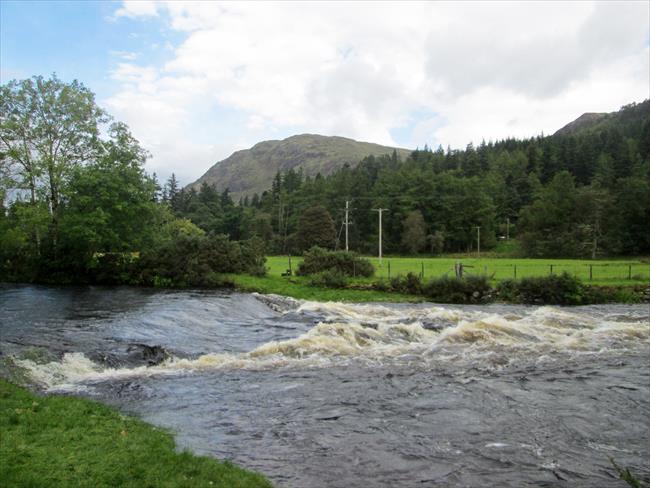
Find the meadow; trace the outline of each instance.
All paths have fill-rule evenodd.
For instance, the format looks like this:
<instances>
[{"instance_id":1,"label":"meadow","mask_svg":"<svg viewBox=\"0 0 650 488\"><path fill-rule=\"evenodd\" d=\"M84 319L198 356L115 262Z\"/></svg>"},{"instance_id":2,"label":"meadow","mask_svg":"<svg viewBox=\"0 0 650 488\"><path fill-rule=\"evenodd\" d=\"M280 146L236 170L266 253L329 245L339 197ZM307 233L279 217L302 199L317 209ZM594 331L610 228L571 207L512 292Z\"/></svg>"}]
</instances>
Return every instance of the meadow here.
<instances>
[{"instance_id":1,"label":"meadow","mask_svg":"<svg viewBox=\"0 0 650 488\"><path fill-rule=\"evenodd\" d=\"M445 276L454 276L454 266L456 262L462 262L466 274L488 275L494 281L517 278L544 276L566 272L589 284L609 286L624 286L650 284L650 261L637 259L615 260L536 259L452 257L429 258L388 256L383 258L381 266L377 257L367 257L376 268L375 277L387 278L410 272L419 275L423 273L425 279ZM289 268L289 259L294 273L302 259L301 257L269 256L267 260L268 273L271 277L280 276Z\"/></svg>"},{"instance_id":2,"label":"meadow","mask_svg":"<svg viewBox=\"0 0 650 488\"><path fill-rule=\"evenodd\" d=\"M364 289L364 286L378 279L406 275L409 271L418 275L424 273L424 280L445 276L454 276L454 264L462 261L466 274L487 274L493 283L512 278L519 278L538 276L544 276L566 272L583 280L586 284L622 288L644 286L650 285L650 262L638 259L589 261L585 260L560 260L500 258L489 257L481 259L462 257L423 258L385 257L381 265L376 257L368 257L377 269L373 278L355 278L350 280L355 286L343 290L312 285L310 276L297 276L295 273L303 257L291 256L268 256L266 264L267 274L261 277L244 274L232 274L225 277L238 289L249 292L270 293L306 300L360 302L419 302L425 299L421 296L401 294L395 292ZM289 268L293 269L291 276L282 276Z\"/></svg>"}]
</instances>

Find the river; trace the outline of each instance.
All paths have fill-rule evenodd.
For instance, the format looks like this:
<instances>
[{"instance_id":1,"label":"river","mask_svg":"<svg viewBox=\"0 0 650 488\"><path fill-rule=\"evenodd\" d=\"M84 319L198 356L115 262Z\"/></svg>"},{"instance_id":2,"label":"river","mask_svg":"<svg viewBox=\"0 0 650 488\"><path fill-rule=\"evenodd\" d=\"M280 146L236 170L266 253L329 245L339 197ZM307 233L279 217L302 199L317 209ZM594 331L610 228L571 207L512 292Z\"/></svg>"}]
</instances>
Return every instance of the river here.
<instances>
[{"instance_id":1,"label":"river","mask_svg":"<svg viewBox=\"0 0 650 488\"><path fill-rule=\"evenodd\" d=\"M610 457L646 481L650 480L650 310L648 305L608 305L584 307L446 306L431 304L355 304L321 303L217 291L159 291L133 288L0 286L0 354L26 370L29 379L46 392L84 395L174 431L179 448L228 460L265 474L279 487L466 487L522 487L527 486L624 487L613 471Z\"/></svg>"}]
</instances>

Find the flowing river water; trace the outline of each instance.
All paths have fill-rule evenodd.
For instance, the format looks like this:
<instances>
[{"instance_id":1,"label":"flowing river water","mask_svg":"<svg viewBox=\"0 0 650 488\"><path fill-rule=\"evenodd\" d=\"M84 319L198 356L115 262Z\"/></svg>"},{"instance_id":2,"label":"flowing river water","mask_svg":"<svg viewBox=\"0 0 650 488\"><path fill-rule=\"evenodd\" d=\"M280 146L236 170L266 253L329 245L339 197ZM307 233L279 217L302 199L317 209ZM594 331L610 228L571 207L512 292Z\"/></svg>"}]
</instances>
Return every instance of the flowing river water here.
<instances>
[{"instance_id":1,"label":"flowing river water","mask_svg":"<svg viewBox=\"0 0 650 488\"><path fill-rule=\"evenodd\" d=\"M131 288L0 286L0 358L22 367L28 378L46 392L72 393L98 400L174 431L179 448L226 459L267 475L278 487L549 486L623 487L612 468L610 457L643 480L650 481L650 310L648 305L609 305L573 308L506 306L443 306L432 304L351 304L304 302L276 297L209 291L159 291Z\"/></svg>"}]
</instances>

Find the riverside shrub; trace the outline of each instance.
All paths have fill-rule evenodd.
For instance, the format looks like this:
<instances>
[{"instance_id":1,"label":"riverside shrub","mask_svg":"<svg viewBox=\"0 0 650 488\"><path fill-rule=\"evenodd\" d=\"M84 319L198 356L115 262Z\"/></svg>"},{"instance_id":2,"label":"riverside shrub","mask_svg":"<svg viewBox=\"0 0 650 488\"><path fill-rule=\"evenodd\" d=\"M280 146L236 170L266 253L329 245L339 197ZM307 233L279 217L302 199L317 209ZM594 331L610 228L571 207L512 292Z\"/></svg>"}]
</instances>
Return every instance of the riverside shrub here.
<instances>
[{"instance_id":1,"label":"riverside shrub","mask_svg":"<svg viewBox=\"0 0 650 488\"><path fill-rule=\"evenodd\" d=\"M338 272L343 275L352 277L356 276L369 277L373 275L375 270L373 265L366 259L362 258L355 253L351 252L337 251L331 251L318 247L313 247L303 253L303 262L298 266L297 275L310 275L326 271Z\"/></svg>"},{"instance_id":2,"label":"riverside shrub","mask_svg":"<svg viewBox=\"0 0 650 488\"><path fill-rule=\"evenodd\" d=\"M443 303L484 303L492 299L492 289L490 285L489 280L486 276L468 276L463 278L449 277L436 278L428 281L422 286L422 294L433 301Z\"/></svg>"},{"instance_id":3,"label":"riverside shrub","mask_svg":"<svg viewBox=\"0 0 650 488\"><path fill-rule=\"evenodd\" d=\"M348 285L348 281L346 276L342 273L336 270L328 270L315 274L310 281L310 286L316 286L330 288L344 288Z\"/></svg>"},{"instance_id":4,"label":"riverside shrub","mask_svg":"<svg viewBox=\"0 0 650 488\"><path fill-rule=\"evenodd\" d=\"M420 278L413 273L409 272L406 276L400 275L395 277L390 280L390 286L393 291L406 294L418 295L422 295L422 282Z\"/></svg>"},{"instance_id":5,"label":"riverside shrub","mask_svg":"<svg viewBox=\"0 0 650 488\"><path fill-rule=\"evenodd\" d=\"M560 275L553 275L549 276L524 278L518 281L512 280L507 280L500 283L497 291L500 299L515 303L538 304L577 305L593 302L589 294L586 286L577 278L565 273Z\"/></svg>"},{"instance_id":6,"label":"riverside shrub","mask_svg":"<svg viewBox=\"0 0 650 488\"><path fill-rule=\"evenodd\" d=\"M162 283L176 287L187 287L191 286L208 287L220 286L224 284L219 273L249 273L257 275L263 275L265 258L261 247L256 243L251 241L239 242L231 241L224 235L179 235L142 254L139 264L139 280L141 284L154 285Z\"/></svg>"},{"instance_id":7,"label":"riverside shrub","mask_svg":"<svg viewBox=\"0 0 650 488\"><path fill-rule=\"evenodd\" d=\"M491 300L493 296L492 290L488 278L484 276L468 276L464 278L446 277L436 278L423 282L419 276L410 272L406 275L399 275L390 280L390 291L413 295L422 295L433 301L441 303L484 303Z\"/></svg>"}]
</instances>

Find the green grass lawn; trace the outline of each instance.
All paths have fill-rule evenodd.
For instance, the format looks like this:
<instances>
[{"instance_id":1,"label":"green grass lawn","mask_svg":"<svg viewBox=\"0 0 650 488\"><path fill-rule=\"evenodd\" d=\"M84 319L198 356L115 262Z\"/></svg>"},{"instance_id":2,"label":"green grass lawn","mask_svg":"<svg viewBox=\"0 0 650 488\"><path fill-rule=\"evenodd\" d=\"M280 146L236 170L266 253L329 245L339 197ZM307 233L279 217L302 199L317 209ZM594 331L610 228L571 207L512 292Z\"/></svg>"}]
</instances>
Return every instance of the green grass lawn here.
<instances>
[{"instance_id":1,"label":"green grass lawn","mask_svg":"<svg viewBox=\"0 0 650 488\"><path fill-rule=\"evenodd\" d=\"M384 257L381 267L377 258L369 258L376 268L375 277L385 277L412 272L419 275L424 267L424 278L439 277L445 275L454 276L454 263L460 260L466 267L466 272L473 274L487 274L497 281L518 277L546 276L551 273L558 274L565 272L582 279L586 284L620 286L646 284L650 284L650 262L637 260L603 260L535 259L496 258L426 258ZM272 256L267 258L268 273L270 277L279 277L288 267L289 258L285 256ZM294 273L302 258L292 256L291 261Z\"/></svg>"},{"instance_id":2,"label":"green grass lawn","mask_svg":"<svg viewBox=\"0 0 650 488\"><path fill-rule=\"evenodd\" d=\"M294 276L290 277L281 277L282 271L276 272L270 271L265 277L256 277L244 274L226 276L236 283L238 289L249 292L270 293L306 300L323 301L366 302L420 302L425 299L421 297L389 292L383 292L371 290L341 289L333 289L308 285L311 278ZM358 283L369 280L354 280Z\"/></svg>"},{"instance_id":3,"label":"green grass lawn","mask_svg":"<svg viewBox=\"0 0 650 488\"><path fill-rule=\"evenodd\" d=\"M174 450L174 441L170 434L134 418L122 415L110 407L79 398L62 396L38 396L0 379L0 485L18 487L134 487L270 487L271 483L261 475L247 471L229 463Z\"/></svg>"}]
</instances>

